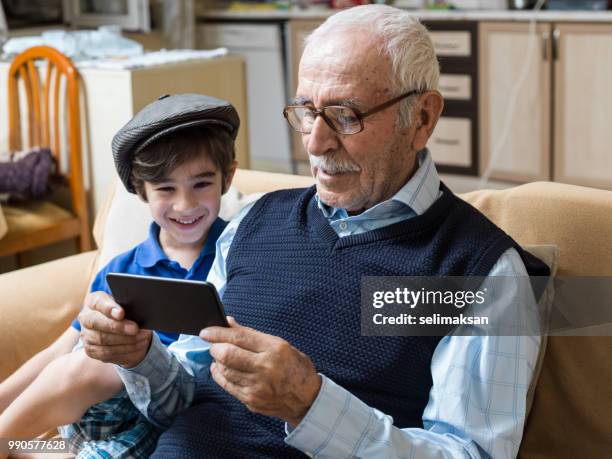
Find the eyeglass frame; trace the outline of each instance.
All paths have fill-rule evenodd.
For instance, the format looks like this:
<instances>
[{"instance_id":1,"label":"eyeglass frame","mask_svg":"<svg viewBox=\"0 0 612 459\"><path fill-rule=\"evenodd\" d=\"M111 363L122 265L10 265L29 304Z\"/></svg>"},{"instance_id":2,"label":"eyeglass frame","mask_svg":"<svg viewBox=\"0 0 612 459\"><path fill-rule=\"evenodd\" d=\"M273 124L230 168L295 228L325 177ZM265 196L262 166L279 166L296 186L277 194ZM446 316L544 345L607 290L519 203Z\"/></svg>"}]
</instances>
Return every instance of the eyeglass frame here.
<instances>
[{"instance_id":1,"label":"eyeglass frame","mask_svg":"<svg viewBox=\"0 0 612 459\"><path fill-rule=\"evenodd\" d=\"M417 94L420 94L424 91L416 90L412 90L401 95L391 99L364 112L352 106L334 105L325 106L319 109L302 104L300 105L287 105L283 110L283 114L290 127L297 132L304 134L310 134L312 129L308 132L303 132L294 128L289 121L287 111L291 108L297 108L304 107L309 109L314 115L314 119L315 121L317 116L321 116L327 125L335 132L342 135L352 135L360 133L364 130L364 119L389 107L399 102L404 99ZM338 131L333 124L324 113L325 110L332 107L349 108L354 112L360 124L360 128L357 132L347 133Z\"/></svg>"}]
</instances>

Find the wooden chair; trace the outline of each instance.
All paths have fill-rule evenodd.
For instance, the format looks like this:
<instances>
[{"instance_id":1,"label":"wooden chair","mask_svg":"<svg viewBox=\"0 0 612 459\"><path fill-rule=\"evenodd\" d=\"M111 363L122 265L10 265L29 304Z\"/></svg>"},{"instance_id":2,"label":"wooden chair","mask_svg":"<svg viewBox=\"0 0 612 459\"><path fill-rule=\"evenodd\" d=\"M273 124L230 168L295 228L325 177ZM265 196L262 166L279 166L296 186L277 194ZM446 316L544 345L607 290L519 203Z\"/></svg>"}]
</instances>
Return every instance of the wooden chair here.
<instances>
[{"instance_id":1,"label":"wooden chair","mask_svg":"<svg viewBox=\"0 0 612 459\"><path fill-rule=\"evenodd\" d=\"M34 201L16 205L3 205L2 209L7 221L8 231L0 240L0 256L17 255L19 260L23 252L65 240L76 239L79 251L89 251L92 246L89 227L89 211L84 187L81 152L81 134L79 88L79 75L70 59L51 47L39 46L29 49L16 56L9 69L8 95L9 135L9 150L11 154L22 149L22 122L19 81L23 83L25 98L28 148L41 147L50 148L57 162L57 171L68 189L67 209L50 199L45 201ZM39 74L35 61L46 61L46 67L42 66ZM66 141L62 142L61 132L65 132ZM65 143L68 151L62 151ZM65 131L60 130L60 126L65 126ZM65 119L59 119L65 112Z\"/></svg>"}]
</instances>

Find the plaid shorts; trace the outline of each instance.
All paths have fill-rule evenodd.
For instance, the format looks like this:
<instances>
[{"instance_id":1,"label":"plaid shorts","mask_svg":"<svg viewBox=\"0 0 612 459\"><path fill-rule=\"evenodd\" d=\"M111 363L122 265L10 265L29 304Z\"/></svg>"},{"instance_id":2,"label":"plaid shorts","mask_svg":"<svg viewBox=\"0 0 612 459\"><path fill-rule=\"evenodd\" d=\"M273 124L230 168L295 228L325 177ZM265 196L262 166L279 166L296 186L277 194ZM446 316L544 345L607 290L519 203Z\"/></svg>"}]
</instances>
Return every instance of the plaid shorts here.
<instances>
[{"instance_id":1,"label":"plaid shorts","mask_svg":"<svg viewBox=\"0 0 612 459\"><path fill-rule=\"evenodd\" d=\"M89 408L80 421L76 423L60 427L59 431L62 437L67 440L71 451L79 459L112 459L145 458L150 456L155 449L160 432L134 406L124 390L115 397Z\"/></svg>"}]
</instances>

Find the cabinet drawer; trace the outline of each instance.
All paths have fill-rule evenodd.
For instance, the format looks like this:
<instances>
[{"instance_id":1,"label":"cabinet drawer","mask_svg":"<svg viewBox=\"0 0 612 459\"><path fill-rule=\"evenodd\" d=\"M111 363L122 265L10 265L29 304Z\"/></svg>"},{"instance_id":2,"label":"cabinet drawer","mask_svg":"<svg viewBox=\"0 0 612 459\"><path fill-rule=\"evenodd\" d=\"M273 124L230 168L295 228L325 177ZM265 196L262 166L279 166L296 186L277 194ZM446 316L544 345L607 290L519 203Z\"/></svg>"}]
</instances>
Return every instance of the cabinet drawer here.
<instances>
[{"instance_id":1,"label":"cabinet drawer","mask_svg":"<svg viewBox=\"0 0 612 459\"><path fill-rule=\"evenodd\" d=\"M472 120L469 118L441 117L438 122L434 131L428 142L428 147L432 154L435 163L447 166L453 166L468 167L472 166Z\"/></svg>"},{"instance_id":2,"label":"cabinet drawer","mask_svg":"<svg viewBox=\"0 0 612 459\"><path fill-rule=\"evenodd\" d=\"M469 57L472 55L471 46L471 31L430 31L430 34L437 56L460 57Z\"/></svg>"},{"instance_id":3,"label":"cabinet drawer","mask_svg":"<svg viewBox=\"0 0 612 459\"><path fill-rule=\"evenodd\" d=\"M445 99L468 101L472 99L472 77L468 75L441 74L439 81L439 90Z\"/></svg>"},{"instance_id":4,"label":"cabinet drawer","mask_svg":"<svg viewBox=\"0 0 612 459\"><path fill-rule=\"evenodd\" d=\"M277 25L267 24L237 24L227 23L221 24L209 23L205 23L197 27L197 33L198 45L206 47L251 48L267 48L280 49L280 29Z\"/></svg>"}]
</instances>

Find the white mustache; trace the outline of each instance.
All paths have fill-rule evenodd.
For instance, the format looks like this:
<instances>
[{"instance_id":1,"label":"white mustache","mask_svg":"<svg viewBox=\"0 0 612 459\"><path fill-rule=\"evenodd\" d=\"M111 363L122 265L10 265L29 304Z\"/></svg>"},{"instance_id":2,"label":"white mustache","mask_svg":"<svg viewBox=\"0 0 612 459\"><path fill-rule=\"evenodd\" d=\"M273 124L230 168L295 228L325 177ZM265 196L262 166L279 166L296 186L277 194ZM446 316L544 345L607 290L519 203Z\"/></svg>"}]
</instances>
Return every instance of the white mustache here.
<instances>
[{"instance_id":1,"label":"white mustache","mask_svg":"<svg viewBox=\"0 0 612 459\"><path fill-rule=\"evenodd\" d=\"M347 172L361 172L361 168L356 164L349 160L337 160L327 155L317 156L308 153L310 163L312 168L317 168L322 170L326 173L333 174Z\"/></svg>"}]
</instances>

